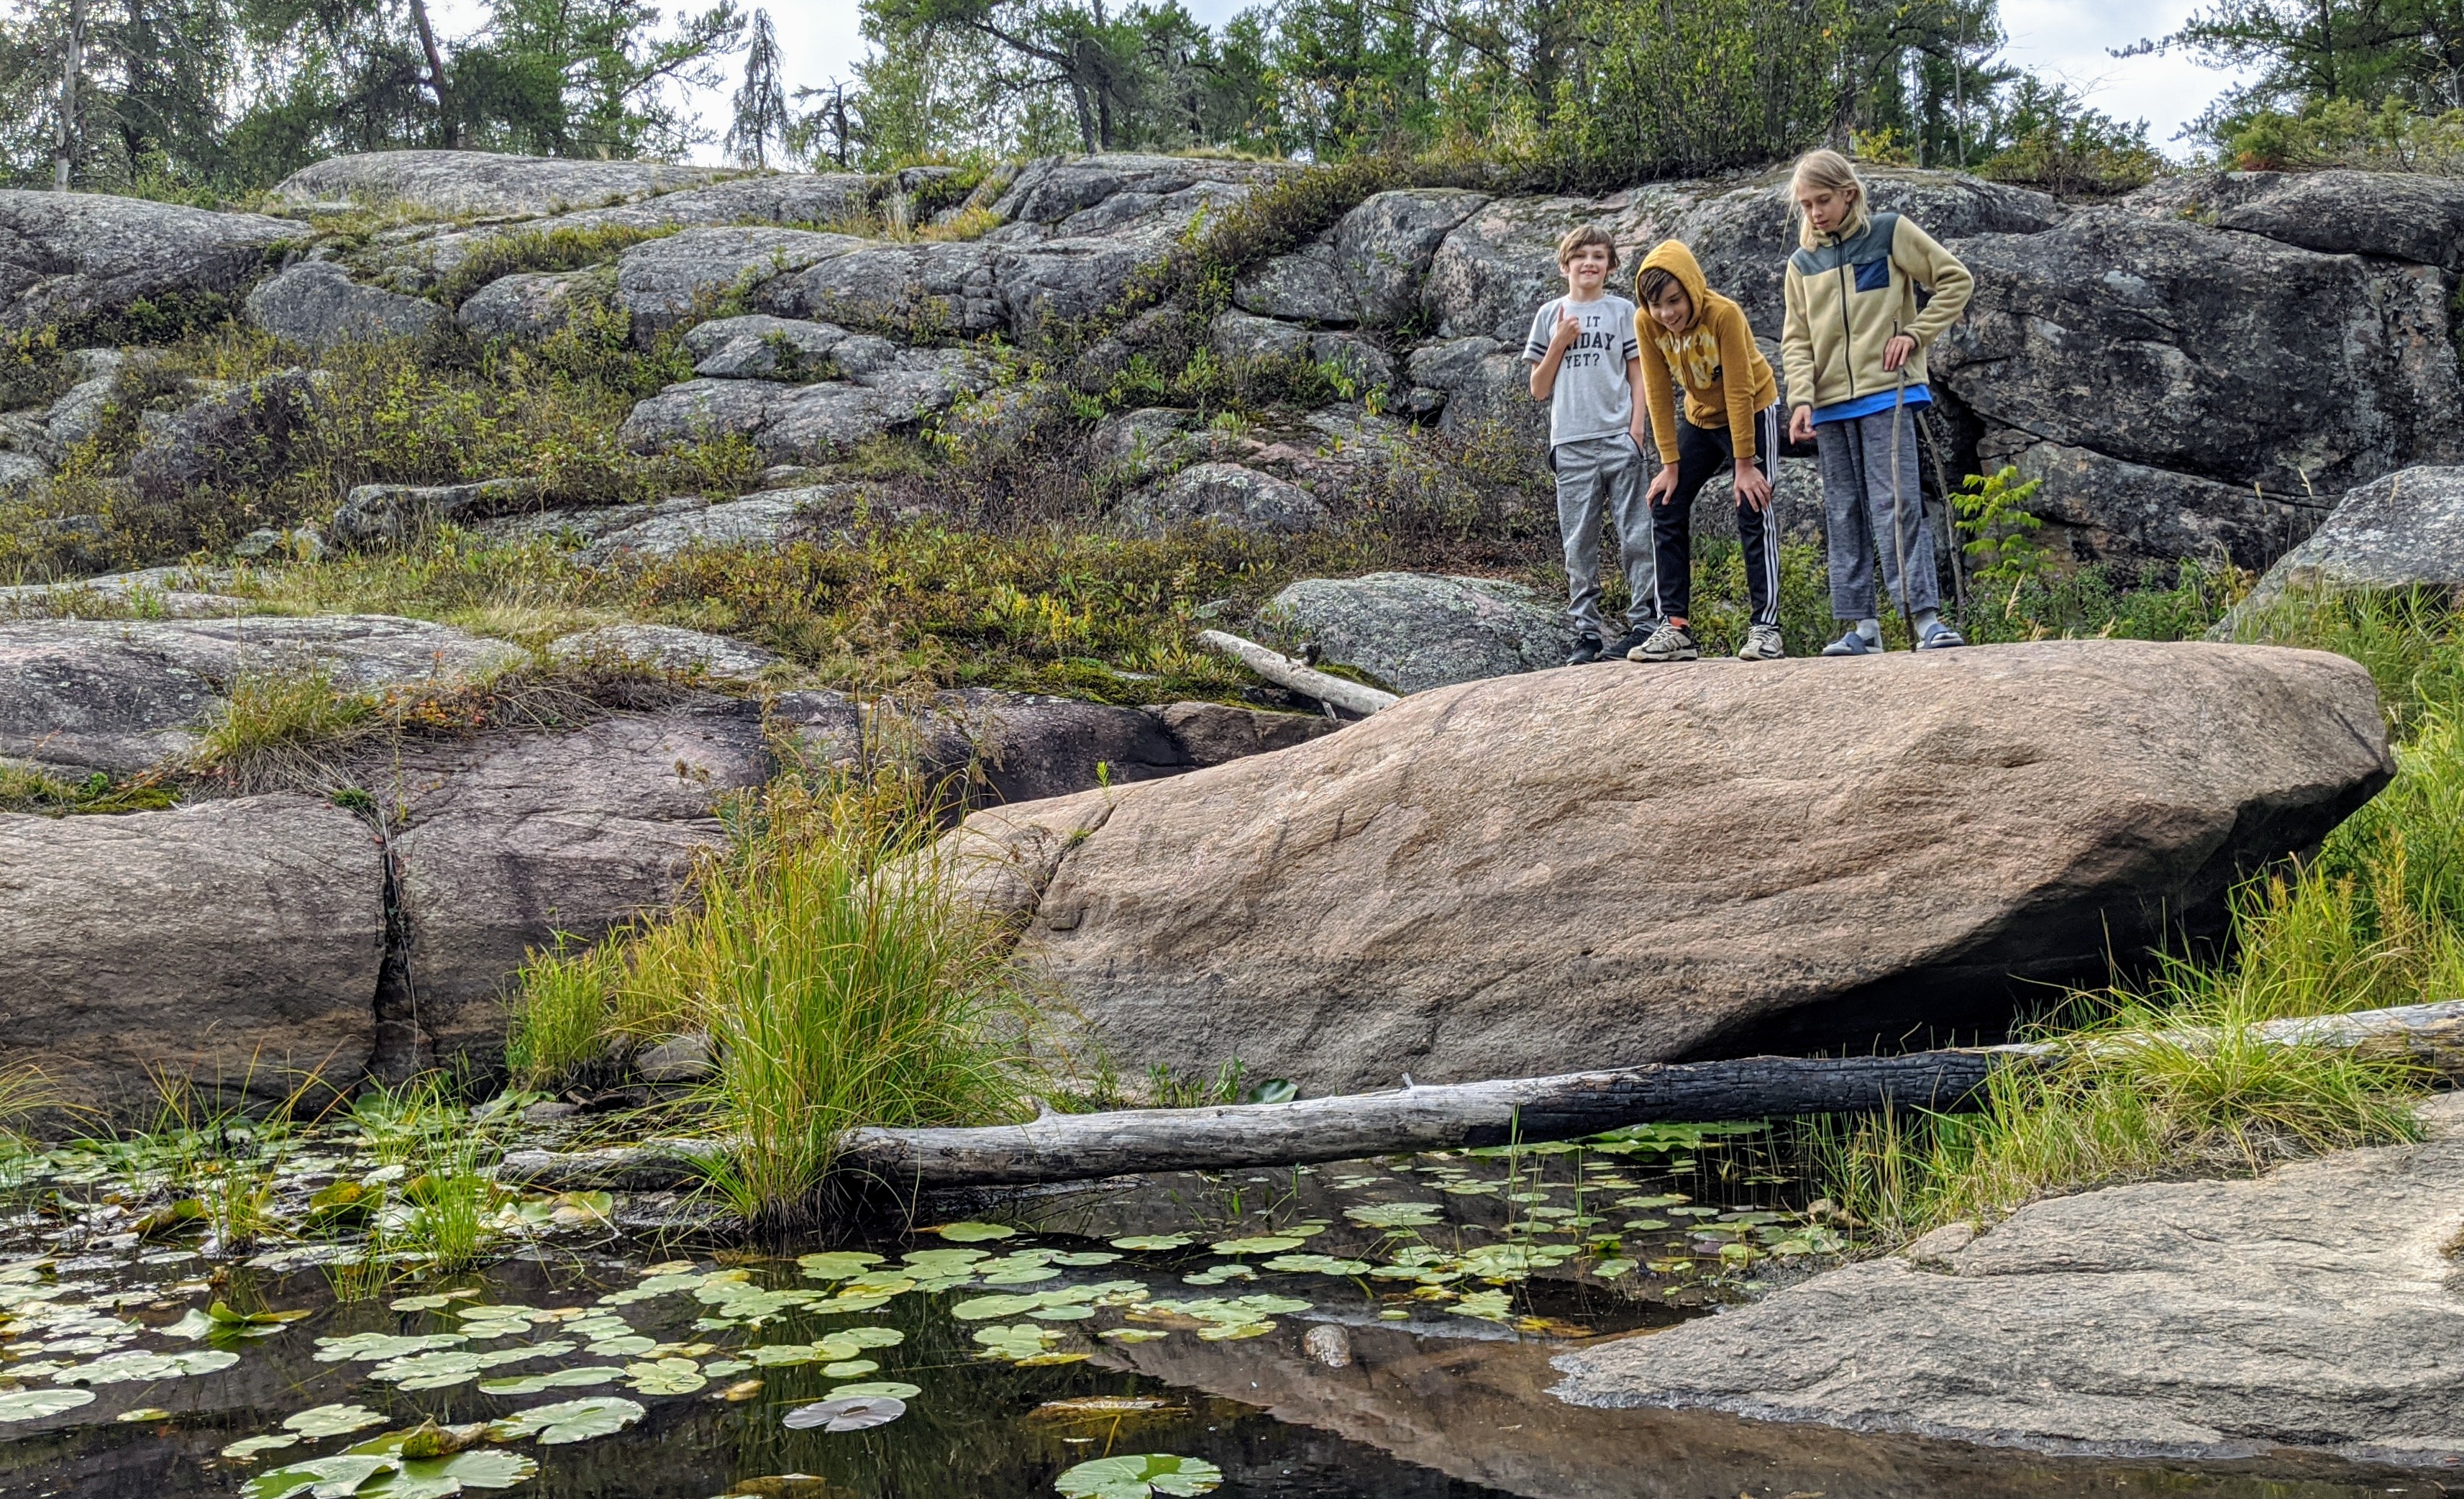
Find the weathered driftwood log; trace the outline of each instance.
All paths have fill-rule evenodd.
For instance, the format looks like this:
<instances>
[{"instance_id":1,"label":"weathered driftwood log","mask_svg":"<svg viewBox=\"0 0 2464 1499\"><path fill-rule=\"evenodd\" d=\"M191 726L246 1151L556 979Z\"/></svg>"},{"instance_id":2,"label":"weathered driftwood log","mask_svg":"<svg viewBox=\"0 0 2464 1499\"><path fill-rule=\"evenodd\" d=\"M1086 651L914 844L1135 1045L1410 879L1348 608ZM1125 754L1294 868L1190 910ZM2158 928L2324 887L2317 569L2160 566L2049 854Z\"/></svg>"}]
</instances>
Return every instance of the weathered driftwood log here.
<instances>
[{"instance_id":1,"label":"weathered driftwood log","mask_svg":"<svg viewBox=\"0 0 2464 1499\"><path fill-rule=\"evenodd\" d=\"M1199 633L1199 643L1238 660L1265 680L1350 712L1369 716L1400 701L1398 695L1315 670L1254 642L1221 631L1209 629Z\"/></svg>"},{"instance_id":2,"label":"weathered driftwood log","mask_svg":"<svg viewBox=\"0 0 2464 1499\"><path fill-rule=\"evenodd\" d=\"M1115 1174L1309 1163L1397 1153L1575 1138L1634 1123L1873 1113L1887 1107L1956 1110L1971 1103L1997 1068L2059 1064L2065 1047L2036 1044L1846 1058L1763 1057L1428 1087L1266 1104L1044 1115L1031 1123L973 1128L854 1130L844 1136L837 1169L906 1189L1015 1185L1092 1179ZM2351 1048L2413 1060L2452 1077L2464 1075L2464 1001L2267 1023L2258 1033L2270 1043ZM695 1178L695 1162L724 1151L723 1140L670 1139L583 1153L513 1152L498 1168L502 1179L554 1189L663 1189Z\"/></svg>"}]
</instances>

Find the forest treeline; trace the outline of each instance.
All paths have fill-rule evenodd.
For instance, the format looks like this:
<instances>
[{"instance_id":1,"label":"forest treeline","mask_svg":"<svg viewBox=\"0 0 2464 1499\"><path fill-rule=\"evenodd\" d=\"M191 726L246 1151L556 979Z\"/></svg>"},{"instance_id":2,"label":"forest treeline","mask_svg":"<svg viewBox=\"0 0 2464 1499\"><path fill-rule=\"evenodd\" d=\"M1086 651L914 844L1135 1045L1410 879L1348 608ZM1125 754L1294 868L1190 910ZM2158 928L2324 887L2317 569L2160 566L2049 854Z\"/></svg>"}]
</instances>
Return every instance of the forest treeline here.
<instances>
[{"instance_id":1,"label":"forest treeline","mask_svg":"<svg viewBox=\"0 0 2464 1499\"><path fill-rule=\"evenodd\" d=\"M0 31L0 180L31 187L63 172L77 186L201 201L245 196L309 162L347 151L449 145L556 156L679 157L711 141L748 165L855 169L1086 150L1213 150L1327 162L1397 152L1494 162L1534 181L1610 182L1768 163L1826 141L1876 161L1959 167L2082 193L2134 187L2161 164L2144 126L2088 108L2070 88L2012 65L1996 0L1268 0L1210 27L1176 0L860 0L865 52L847 77L789 77L769 17L727 0L668 11L631 0L488 0L459 32L445 29L426 0L18 0ZM2176 33L2140 43L2244 72L2191 129L2192 144L2249 165L2362 165L2452 169L2464 151L2464 0L2215 0ZM735 77L728 118L698 120L687 97Z\"/></svg>"}]
</instances>

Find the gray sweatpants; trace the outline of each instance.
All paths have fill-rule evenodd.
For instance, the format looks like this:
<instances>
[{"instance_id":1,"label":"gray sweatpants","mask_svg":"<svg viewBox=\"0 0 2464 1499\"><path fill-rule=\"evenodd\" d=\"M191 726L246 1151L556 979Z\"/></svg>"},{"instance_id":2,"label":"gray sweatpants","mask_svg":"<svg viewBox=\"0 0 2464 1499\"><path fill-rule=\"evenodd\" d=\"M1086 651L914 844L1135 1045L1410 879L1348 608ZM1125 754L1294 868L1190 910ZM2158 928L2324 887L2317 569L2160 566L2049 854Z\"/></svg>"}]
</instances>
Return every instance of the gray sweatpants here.
<instances>
[{"instance_id":1,"label":"gray sweatpants","mask_svg":"<svg viewBox=\"0 0 2464 1499\"><path fill-rule=\"evenodd\" d=\"M1892 545L1893 480L1891 470L1893 410L1820 424L1815 429L1822 482L1832 612L1839 620L1878 618L1873 564L1879 550L1885 581L1906 615L1941 606L1933 539L1924 519L1914 408L1901 408L1896 414L1902 425L1898 443L1901 546ZM1899 574L1903 547L1909 576L1903 584Z\"/></svg>"},{"instance_id":2,"label":"gray sweatpants","mask_svg":"<svg viewBox=\"0 0 2464 1499\"><path fill-rule=\"evenodd\" d=\"M1629 584L1631 600L1625 618L1629 631L1657 625L1659 619L1654 528L1645 498L1648 478L1644 454L1629 435L1617 435L1558 444L1551 450L1565 564L1570 587L1569 616L1578 633L1608 638L1599 610L1601 526L1604 513L1613 520L1618 540L1620 567Z\"/></svg>"}]
</instances>

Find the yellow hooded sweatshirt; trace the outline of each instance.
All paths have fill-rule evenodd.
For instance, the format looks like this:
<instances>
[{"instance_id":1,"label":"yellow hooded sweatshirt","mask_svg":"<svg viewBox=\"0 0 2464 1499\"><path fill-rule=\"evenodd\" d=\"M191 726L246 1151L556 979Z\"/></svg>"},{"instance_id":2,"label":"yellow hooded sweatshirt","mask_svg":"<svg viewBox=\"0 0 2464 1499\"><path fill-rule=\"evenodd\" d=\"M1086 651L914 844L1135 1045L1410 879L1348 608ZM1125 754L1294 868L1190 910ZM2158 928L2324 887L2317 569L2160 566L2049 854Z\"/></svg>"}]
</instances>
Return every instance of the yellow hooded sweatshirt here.
<instances>
[{"instance_id":1,"label":"yellow hooded sweatshirt","mask_svg":"<svg viewBox=\"0 0 2464 1499\"><path fill-rule=\"evenodd\" d=\"M1675 385L1683 385L1686 419L1698 427L1716 430L1725 423L1731 436L1735 459L1755 457L1755 415L1778 399L1772 369L1754 342L1746 315L1735 301L1708 290L1699 264L1685 243L1673 239L1661 242L1646 255L1638 271L1638 301L1640 275L1656 268L1675 276L1693 305L1693 319L1682 331L1670 332L1643 306L1636 316L1638 339L1659 349L1661 358L1641 361L1654 441L1663 464L1678 462Z\"/></svg>"}]
</instances>

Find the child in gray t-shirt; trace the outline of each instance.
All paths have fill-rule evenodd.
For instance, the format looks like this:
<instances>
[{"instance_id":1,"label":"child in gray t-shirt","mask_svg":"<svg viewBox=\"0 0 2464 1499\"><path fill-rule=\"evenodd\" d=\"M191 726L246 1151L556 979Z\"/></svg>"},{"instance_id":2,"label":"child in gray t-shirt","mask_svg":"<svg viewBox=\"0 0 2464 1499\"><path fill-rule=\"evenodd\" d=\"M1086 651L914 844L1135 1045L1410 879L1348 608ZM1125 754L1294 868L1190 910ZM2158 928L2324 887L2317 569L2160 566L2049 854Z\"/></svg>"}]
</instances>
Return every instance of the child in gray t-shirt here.
<instances>
[{"instance_id":1,"label":"child in gray t-shirt","mask_svg":"<svg viewBox=\"0 0 2464 1499\"><path fill-rule=\"evenodd\" d=\"M1617 254L1606 231L1586 225L1566 233L1556 254L1570 292L1538 309L1523 355L1531 364L1530 393L1551 405L1551 466L1555 475L1559 521L1570 591L1569 612L1578 636L1568 665L1624 659L1627 651L1649 637L1659 623L1653 528L1647 509L1640 358L1634 303L1604 289ZM1619 561L1632 591L1623 638L1606 645L1599 608L1599 533L1604 509L1613 518L1619 540Z\"/></svg>"}]
</instances>

